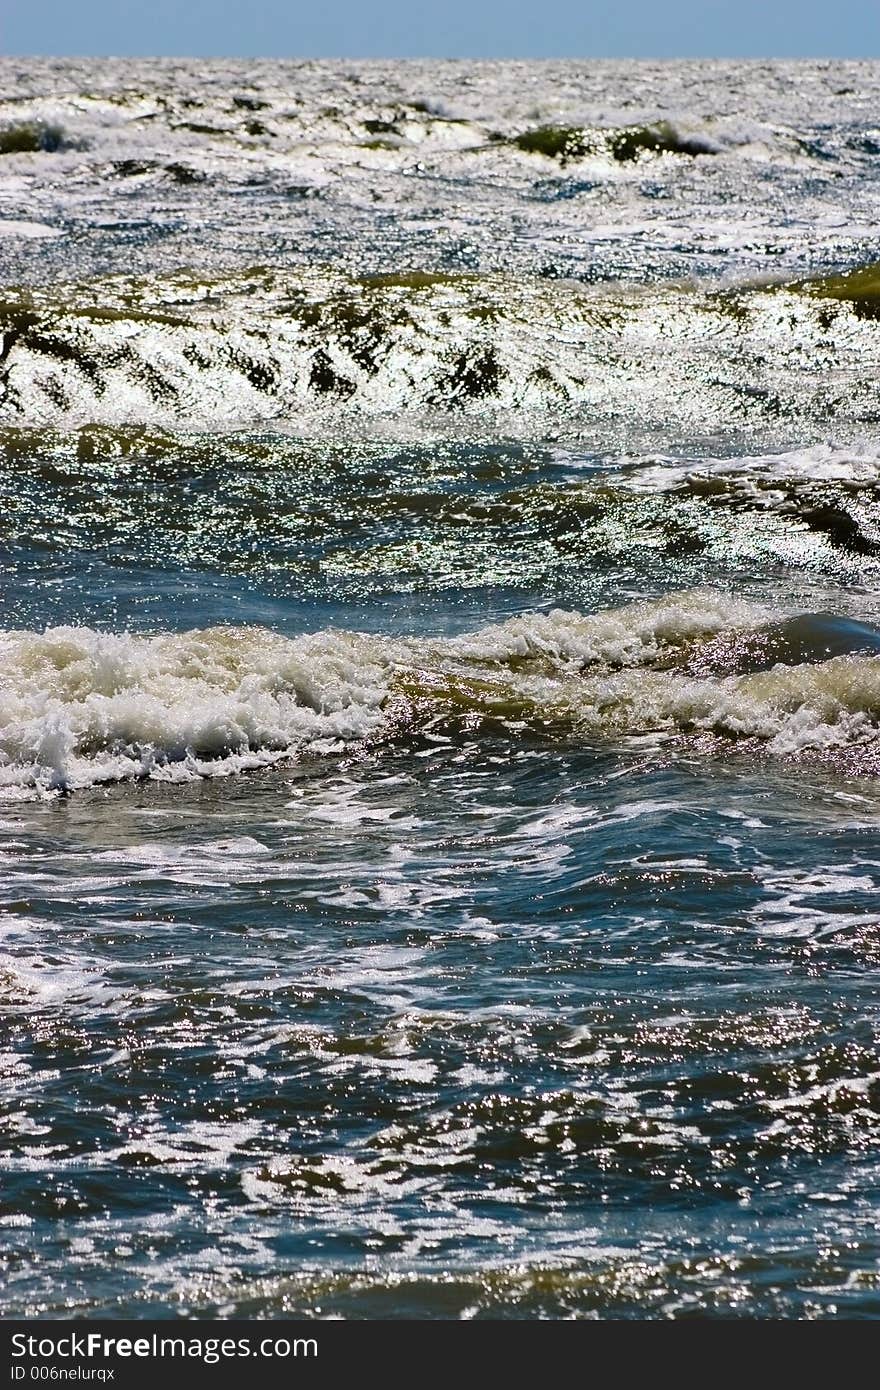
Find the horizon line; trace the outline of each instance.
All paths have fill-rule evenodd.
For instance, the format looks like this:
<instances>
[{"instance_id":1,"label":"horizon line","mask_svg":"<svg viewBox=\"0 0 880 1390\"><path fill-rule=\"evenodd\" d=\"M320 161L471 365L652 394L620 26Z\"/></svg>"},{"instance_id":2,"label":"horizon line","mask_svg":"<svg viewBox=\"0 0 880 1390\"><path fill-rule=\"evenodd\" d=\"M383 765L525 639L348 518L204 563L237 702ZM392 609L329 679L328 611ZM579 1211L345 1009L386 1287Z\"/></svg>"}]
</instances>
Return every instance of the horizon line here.
<instances>
[{"instance_id":1,"label":"horizon line","mask_svg":"<svg viewBox=\"0 0 880 1390\"><path fill-rule=\"evenodd\" d=\"M31 53L0 53L0 61L141 61L156 62L199 61L329 63L412 63L425 62L448 63L566 63L570 62L697 63L731 62L746 63L872 63L880 61L880 52L871 55L815 54L696 54L684 55L590 54L530 56L522 55L458 55L412 54L401 55L293 54L286 55L178 52L174 53Z\"/></svg>"}]
</instances>

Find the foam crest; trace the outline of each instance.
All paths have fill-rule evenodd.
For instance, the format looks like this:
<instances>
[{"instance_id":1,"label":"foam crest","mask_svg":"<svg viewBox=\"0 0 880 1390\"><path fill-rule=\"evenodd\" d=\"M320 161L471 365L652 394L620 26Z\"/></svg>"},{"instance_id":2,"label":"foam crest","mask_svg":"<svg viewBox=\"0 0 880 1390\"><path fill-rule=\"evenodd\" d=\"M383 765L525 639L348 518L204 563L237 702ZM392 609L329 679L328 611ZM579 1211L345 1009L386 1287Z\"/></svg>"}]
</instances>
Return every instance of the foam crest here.
<instances>
[{"instance_id":1,"label":"foam crest","mask_svg":"<svg viewBox=\"0 0 880 1390\"><path fill-rule=\"evenodd\" d=\"M590 615L558 610L523 615L460 637L444 639L388 638L328 630L291 639L259 628L220 627L178 634L139 636L68 627L0 635L0 785L6 795L43 794L132 778L180 780L233 773L304 754L338 752L358 741L407 738L429 724L478 730L484 720L506 722L512 734L526 727L548 736L612 739L645 732L675 735L701 732L760 741L781 755L877 742L880 722L880 659L872 652L724 675L723 641L768 630L768 612L724 595L692 591ZM696 652L697 675L688 673Z\"/></svg>"},{"instance_id":2,"label":"foam crest","mask_svg":"<svg viewBox=\"0 0 880 1390\"><path fill-rule=\"evenodd\" d=\"M729 738L755 740L766 743L771 751L782 755L849 747L877 741L880 728L880 660L872 656L847 656L795 667L776 666L764 673L717 679L693 679L670 672L626 672L608 679L589 682L574 696L573 713L576 722L593 735L655 731L675 733L707 732Z\"/></svg>"},{"instance_id":3,"label":"foam crest","mask_svg":"<svg viewBox=\"0 0 880 1390\"><path fill-rule=\"evenodd\" d=\"M873 443L866 441L860 445L846 446L823 444L772 454L712 459L684 463L677 458L653 458L649 462L630 465L623 458L617 485L626 490L647 493L676 491L697 484L702 480L729 484L743 492L773 489L774 485L835 484L855 490L872 490L880 484L880 449Z\"/></svg>"},{"instance_id":4,"label":"foam crest","mask_svg":"<svg viewBox=\"0 0 880 1390\"><path fill-rule=\"evenodd\" d=\"M386 688L381 677L391 652L387 645L378 658L369 639L346 634L326 633L291 641L259 629L216 628L197 632L144 637L67 627L51 629L44 634L7 632L0 641L5 676L0 687L0 785L63 789L130 777L191 776L258 766L301 748L363 737L376 729Z\"/></svg>"},{"instance_id":5,"label":"foam crest","mask_svg":"<svg viewBox=\"0 0 880 1390\"><path fill-rule=\"evenodd\" d=\"M663 651L735 629L752 627L767 619L768 613L758 605L726 596L698 590L669 595L661 600L633 603L624 607L588 615L555 609L548 614L531 613L482 629L451 644L456 652L473 659L503 661L544 657L558 662L582 665L597 663L628 666L652 661Z\"/></svg>"}]
</instances>

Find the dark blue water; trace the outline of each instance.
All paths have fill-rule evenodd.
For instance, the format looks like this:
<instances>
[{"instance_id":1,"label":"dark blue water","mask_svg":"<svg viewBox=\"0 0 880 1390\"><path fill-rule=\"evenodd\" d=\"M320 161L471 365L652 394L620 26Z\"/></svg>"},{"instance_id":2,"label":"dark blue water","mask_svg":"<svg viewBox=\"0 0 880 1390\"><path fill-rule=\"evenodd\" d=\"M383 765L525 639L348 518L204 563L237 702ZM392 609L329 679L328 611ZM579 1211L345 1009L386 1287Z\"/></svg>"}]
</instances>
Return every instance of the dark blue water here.
<instances>
[{"instance_id":1,"label":"dark blue water","mask_svg":"<svg viewBox=\"0 0 880 1390\"><path fill-rule=\"evenodd\" d=\"M49 1313L324 1312L360 1316L756 1313L793 1316L876 1313L878 1074L873 1024L877 1006L876 799L762 769L570 749L558 753L501 743L186 787L90 793L7 821L16 862L6 886L8 1120L16 1134L4 1184L9 1300Z\"/></svg>"}]
</instances>

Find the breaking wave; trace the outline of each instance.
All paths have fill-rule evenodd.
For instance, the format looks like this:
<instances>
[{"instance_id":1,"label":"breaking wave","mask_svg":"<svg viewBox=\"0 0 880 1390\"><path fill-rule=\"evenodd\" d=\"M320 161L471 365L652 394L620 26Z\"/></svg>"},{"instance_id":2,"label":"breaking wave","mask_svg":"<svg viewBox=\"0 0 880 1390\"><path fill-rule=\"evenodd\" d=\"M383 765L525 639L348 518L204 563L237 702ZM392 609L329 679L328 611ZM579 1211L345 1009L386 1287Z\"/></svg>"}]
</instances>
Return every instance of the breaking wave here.
<instances>
[{"instance_id":1,"label":"breaking wave","mask_svg":"<svg viewBox=\"0 0 880 1390\"><path fill-rule=\"evenodd\" d=\"M608 158L619 163L626 163L651 155L674 154L691 156L719 153L723 146L704 132L685 132L667 120L651 124L616 127L590 127L544 126L523 132L511 141L519 150L559 160L562 164L588 158Z\"/></svg>"},{"instance_id":2,"label":"breaking wave","mask_svg":"<svg viewBox=\"0 0 880 1390\"><path fill-rule=\"evenodd\" d=\"M337 753L352 744L428 736L441 741L486 729L508 736L606 740L645 734L712 734L723 740L751 740L780 755L869 748L874 755L880 742L880 630L824 615L783 618L723 595L693 590L590 615L571 612L530 613L455 639L389 638L330 630L291 639L260 628L219 628L139 637L71 627L3 634L0 644L4 674L0 688L0 783L6 796L48 793L132 778L180 780L247 770L305 753Z\"/></svg>"},{"instance_id":3,"label":"breaking wave","mask_svg":"<svg viewBox=\"0 0 880 1390\"><path fill-rule=\"evenodd\" d=\"M0 126L0 155L46 152L53 153L65 147L66 141L64 129L56 124L38 120Z\"/></svg>"}]
</instances>

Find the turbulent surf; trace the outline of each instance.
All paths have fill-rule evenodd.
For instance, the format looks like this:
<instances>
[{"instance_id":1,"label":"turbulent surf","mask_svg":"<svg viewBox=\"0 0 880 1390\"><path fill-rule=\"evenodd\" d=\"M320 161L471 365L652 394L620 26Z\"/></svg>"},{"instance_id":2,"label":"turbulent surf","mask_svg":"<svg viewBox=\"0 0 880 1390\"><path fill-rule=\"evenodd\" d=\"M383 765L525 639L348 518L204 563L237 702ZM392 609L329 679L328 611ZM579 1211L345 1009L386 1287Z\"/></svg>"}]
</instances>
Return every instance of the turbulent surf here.
<instances>
[{"instance_id":1,"label":"turbulent surf","mask_svg":"<svg viewBox=\"0 0 880 1390\"><path fill-rule=\"evenodd\" d=\"M0 61L0 1006L4 1188L0 1216L5 1316L675 1317L879 1315L877 1233L880 683L880 67L872 63L229 63Z\"/></svg>"}]
</instances>

